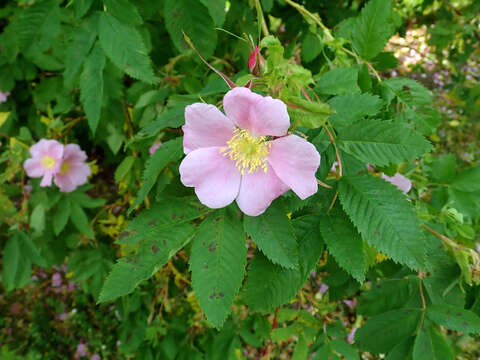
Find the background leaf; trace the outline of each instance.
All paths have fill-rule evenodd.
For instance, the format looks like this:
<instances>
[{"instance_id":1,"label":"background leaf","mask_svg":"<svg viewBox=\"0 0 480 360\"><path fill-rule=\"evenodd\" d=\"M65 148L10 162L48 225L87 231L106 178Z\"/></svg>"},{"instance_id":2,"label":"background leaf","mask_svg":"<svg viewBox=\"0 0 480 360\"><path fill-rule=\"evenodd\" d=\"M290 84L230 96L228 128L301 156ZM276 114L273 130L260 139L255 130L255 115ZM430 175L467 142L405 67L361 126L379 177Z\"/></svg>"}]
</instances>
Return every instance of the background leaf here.
<instances>
[{"instance_id":1,"label":"background leaf","mask_svg":"<svg viewBox=\"0 0 480 360\"><path fill-rule=\"evenodd\" d=\"M405 264L413 269L420 269L424 267L425 259L425 247L420 230L418 219L411 205L397 188L383 180L366 175L342 176L339 186L339 196L344 209L360 232L365 240L395 261Z\"/></svg>"}]
</instances>

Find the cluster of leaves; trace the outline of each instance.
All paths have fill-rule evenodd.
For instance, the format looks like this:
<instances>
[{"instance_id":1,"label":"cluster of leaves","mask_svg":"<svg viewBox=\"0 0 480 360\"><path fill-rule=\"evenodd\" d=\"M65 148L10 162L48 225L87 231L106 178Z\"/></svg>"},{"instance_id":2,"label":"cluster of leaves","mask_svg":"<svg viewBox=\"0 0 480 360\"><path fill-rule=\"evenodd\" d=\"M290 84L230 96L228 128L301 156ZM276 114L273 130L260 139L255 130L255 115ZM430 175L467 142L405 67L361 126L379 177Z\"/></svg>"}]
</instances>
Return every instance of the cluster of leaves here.
<instances>
[{"instance_id":1,"label":"cluster of leaves","mask_svg":"<svg viewBox=\"0 0 480 360\"><path fill-rule=\"evenodd\" d=\"M460 350L452 344L446 330L477 336L480 332L480 306L478 301L480 265L475 246L480 198L480 167L457 166L455 157L426 154L433 149L426 137L437 130L439 115L432 106L433 94L416 80L400 77L384 79L379 71L391 67L393 55L382 50L406 20L390 0L342 1L334 6L328 1L257 0L253 1L151 0L138 3L127 0L79 0L66 4L58 0L41 0L30 3L10 1L0 12L0 91L12 93L6 103L0 105L0 131L8 142L2 145L0 187L3 256L2 287L7 293L29 284L33 265L48 268L66 261L73 280L98 302L117 309L120 324L116 330L122 355L148 359L245 358L242 348L258 348L266 358L276 352L273 345L293 339L292 359L358 359L360 353L387 354L388 359L452 359ZM200 100L216 104L229 87L215 74L205 75L208 70L190 48L189 41L214 66L232 77L238 85L253 83L256 91L282 99L288 106L292 133L299 133L313 143L323 158L316 177L324 184L314 196L302 202L290 191L279 198L259 217L242 216L235 204L215 211L204 206L179 182L178 165L183 155L181 131L185 106ZM39 187L38 181L26 179L22 169L30 145L43 136L81 144L92 160L92 182L67 195ZM328 302L358 297L353 345L346 340L352 325L332 318L336 306ZM231 34L248 34L257 40L266 63L258 78L246 72L249 44ZM419 179L410 198L379 176L380 171L391 176L400 171ZM287 305L299 295L308 297L315 310L293 309ZM327 298L317 299L312 271L329 287ZM150 156L147 148L160 140L163 144ZM450 37L437 46L459 45ZM456 25L467 27L473 22L467 17ZM412 8L423 15L429 6L427 0L422 8ZM465 41L476 34L476 28L466 32Z\"/></svg>"}]
</instances>

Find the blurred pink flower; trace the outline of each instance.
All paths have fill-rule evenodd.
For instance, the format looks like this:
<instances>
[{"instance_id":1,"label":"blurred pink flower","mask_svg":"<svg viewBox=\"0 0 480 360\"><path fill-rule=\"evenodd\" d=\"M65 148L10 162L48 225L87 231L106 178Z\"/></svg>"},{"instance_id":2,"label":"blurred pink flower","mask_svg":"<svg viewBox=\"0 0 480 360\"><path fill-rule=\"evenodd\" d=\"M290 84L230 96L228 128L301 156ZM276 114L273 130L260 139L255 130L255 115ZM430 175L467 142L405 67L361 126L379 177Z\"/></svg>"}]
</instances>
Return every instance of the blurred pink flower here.
<instances>
[{"instance_id":1,"label":"blurred pink flower","mask_svg":"<svg viewBox=\"0 0 480 360\"><path fill-rule=\"evenodd\" d=\"M0 103L6 102L8 97L10 94L10 92L6 92L4 93L0 91Z\"/></svg>"},{"instance_id":2,"label":"blurred pink flower","mask_svg":"<svg viewBox=\"0 0 480 360\"><path fill-rule=\"evenodd\" d=\"M62 163L62 158L64 151L64 146L55 140L50 140L42 139L34 145L30 147L30 153L33 157L25 161L24 167L26 172L29 177L43 177L40 186L44 187L47 186L51 186L53 176L59 172L60 172Z\"/></svg>"},{"instance_id":3,"label":"blurred pink flower","mask_svg":"<svg viewBox=\"0 0 480 360\"><path fill-rule=\"evenodd\" d=\"M328 285L322 283L319 290L322 295L325 294L329 287Z\"/></svg>"},{"instance_id":4,"label":"blurred pink flower","mask_svg":"<svg viewBox=\"0 0 480 360\"><path fill-rule=\"evenodd\" d=\"M155 142L149 149L150 156L151 154L152 156L155 152L162 144L161 142Z\"/></svg>"},{"instance_id":5,"label":"blurred pink flower","mask_svg":"<svg viewBox=\"0 0 480 360\"><path fill-rule=\"evenodd\" d=\"M352 309L356 307L357 305L357 299L350 300L346 299L348 300L343 300L343 301L348 307Z\"/></svg>"},{"instance_id":6,"label":"blurred pink flower","mask_svg":"<svg viewBox=\"0 0 480 360\"><path fill-rule=\"evenodd\" d=\"M348 335L347 338L348 343L353 344L354 340L354 337L356 332L358 328L354 327Z\"/></svg>"},{"instance_id":7,"label":"blurred pink flower","mask_svg":"<svg viewBox=\"0 0 480 360\"><path fill-rule=\"evenodd\" d=\"M87 348L88 344L81 343L77 345L77 347L76 351L74 355L74 358L77 359L81 357L85 357L87 354Z\"/></svg>"},{"instance_id":8,"label":"blurred pink flower","mask_svg":"<svg viewBox=\"0 0 480 360\"><path fill-rule=\"evenodd\" d=\"M57 272L52 275L52 285L53 287L57 287L61 285L62 283L62 279L61 275Z\"/></svg>"},{"instance_id":9,"label":"blurred pink flower","mask_svg":"<svg viewBox=\"0 0 480 360\"><path fill-rule=\"evenodd\" d=\"M101 360L101 358L99 354L96 353L94 354L90 357L90 360Z\"/></svg>"},{"instance_id":10,"label":"blurred pink flower","mask_svg":"<svg viewBox=\"0 0 480 360\"><path fill-rule=\"evenodd\" d=\"M85 162L87 157L84 151L76 144L69 144L65 146L60 171L54 174L54 182L59 187L61 192L70 192L76 189L77 187L86 183L87 179L91 172L89 165Z\"/></svg>"},{"instance_id":11,"label":"blurred pink flower","mask_svg":"<svg viewBox=\"0 0 480 360\"><path fill-rule=\"evenodd\" d=\"M262 214L276 197L291 189L303 200L317 192L318 187L315 173L320 163L320 155L312 144L297 135L287 135L290 121L286 106L282 101L257 94L244 87L236 87L225 95L223 102L226 116L214 106L202 103L196 103L185 108L185 124L182 128L184 133L184 151L187 155L180 165L181 182L186 186L194 187L199 200L205 205L211 208L223 208L235 200L242 211L247 215L254 216Z\"/></svg>"},{"instance_id":12,"label":"blurred pink flower","mask_svg":"<svg viewBox=\"0 0 480 360\"><path fill-rule=\"evenodd\" d=\"M390 177L382 173L382 178L391 183L394 185L405 194L407 194L410 190L412 186L412 184L410 180L401 174L400 173L396 173L393 177Z\"/></svg>"},{"instance_id":13,"label":"blurred pink flower","mask_svg":"<svg viewBox=\"0 0 480 360\"><path fill-rule=\"evenodd\" d=\"M260 53L257 45L255 45L253 50L251 52L250 56L248 60L248 66L253 75L259 75L260 71L260 70L264 65L264 61ZM259 63L257 63L257 58L259 61Z\"/></svg>"}]
</instances>

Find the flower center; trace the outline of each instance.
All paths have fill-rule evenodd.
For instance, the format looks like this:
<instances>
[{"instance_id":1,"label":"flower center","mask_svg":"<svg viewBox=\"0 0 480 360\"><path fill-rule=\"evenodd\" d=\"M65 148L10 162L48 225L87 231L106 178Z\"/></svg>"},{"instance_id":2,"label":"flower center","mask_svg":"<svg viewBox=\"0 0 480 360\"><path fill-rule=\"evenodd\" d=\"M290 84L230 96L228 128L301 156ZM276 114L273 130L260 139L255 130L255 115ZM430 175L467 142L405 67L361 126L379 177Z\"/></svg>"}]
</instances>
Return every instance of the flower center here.
<instances>
[{"instance_id":1,"label":"flower center","mask_svg":"<svg viewBox=\"0 0 480 360\"><path fill-rule=\"evenodd\" d=\"M55 160L53 157L49 156L45 156L41 159L42 165L43 163L44 168L48 170L53 168L55 165Z\"/></svg>"},{"instance_id":2,"label":"flower center","mask_svg":"<svg viewBox=\"0 0 480 360\"><path fill-rule=\"evenodd\" d=\"M231 160L235 161L236 166L243 176L247 169L249 174L261 168L267 174L267 157L271 145L266 136L261 136L259 137L250 135L249 130L237 129L234 131L234 135L227 143L227 147L223 147L220 151L226 156L229 156Z\"/></svg>"},{"instance_id":3,"label":"flower center","mask_svg":"<svg viewBox=\"0 0 480 360\"><path fill-rule=\"evenodd\" d=\"M68 162L64 161L63 160L60 171L60 175L64 175L68 173L70 171L70 167Z\"/></svg>"}]
</instances>

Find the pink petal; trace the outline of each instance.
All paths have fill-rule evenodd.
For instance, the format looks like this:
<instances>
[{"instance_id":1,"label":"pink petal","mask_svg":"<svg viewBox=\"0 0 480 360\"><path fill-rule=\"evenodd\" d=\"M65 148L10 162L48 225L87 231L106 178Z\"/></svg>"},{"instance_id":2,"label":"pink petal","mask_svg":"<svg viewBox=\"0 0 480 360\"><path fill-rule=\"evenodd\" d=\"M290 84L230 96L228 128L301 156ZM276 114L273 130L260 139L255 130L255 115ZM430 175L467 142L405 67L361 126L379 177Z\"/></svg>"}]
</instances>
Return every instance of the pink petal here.
<instances>
[{"instance_id":1,"label":"pink petal","mask_svg":"<svg viewBox=\"0 0 480 360\"><path fill-rule=\"evenodd\" d=\"M69 165L69 172L63 175L59 173L55 174L54 179L55 184L59 187L61 192L70 192L76 189L77 187L86 183L91 172L89 165L84 162L70 162Z\"/></svg>"},{"instance_id":2,"label":"pink petal","mask_svg":"<svg viewBox=\"0 0 480 360\"><path fill-rule=\"evenodd\" d=\"M33 159L29 159L25 161L24 168L26 172L29 177L33 177L35 178L43 176L44 172L45 171L42 163L40 159L34 158Z\"/></svg>"},{"instance_id":3,"label":"pink petal","mask_svg":"<svg viewBox=\"0 0 480 360\"><path fill-rule=\"evenodd\" d=\"M394 185L405 194L409 192L412 186L412 184L410 180L401 174L400 173L396 173L393 177L390 177L382 173L382 178L391 183Z\"/></svg>"},{"instance_id":4,"label":"pink petal","mask_svg":"<svg viewBox=\"0 0 480 360\"><path fill-rule=\"evenodd\" d=\"M241 175L234 163L230 158L223 155L220 151L221 147L209 147L207 148L201 148L188 153L180 165L179 169L182 183L186 186L195 187L195 192L202 203L211 208L220 208L229 204L237 197L240 186Z\"/></svg>"},{"instance_id":5,"label":"pink petal","mask_svg":"<svg viewBox=\"0 0 480 360\"><path fill-rule=\"evenodd\" d=\"M223 102L224 108L226 115L236 123L238 127L248 130L255 135L266 136L266 135L277 136L282 136L286 134L290 125L290 121L286 106L282 101L269 97L264 97L251 91L247 88L243 87L236 87L228 92L225 96Z\"/></svg>"},{"instance_id":6,"label":"pink petal","mask_svg":"<svg viewBox=\"0 0 480 360\"><path fill-rule=\"evenodd\" d=\"M51 170L45 172L40 184L41 187L46 187L51 186L52 183L53 173Z\"/></svg>"},{"instance_id":7,"label":"pink petal","mask_svg":"<svg viewBox=\"0 0 480 360\"><path fill-rule=\"evenodd\" d=\"M81 150L80 146L76 144L69 144L64 147L63 159L67 160L70 162L83 162L87 160L87 156L85 152Z\"/></svg>"},{"instance_id":8,"label":"pink petal","mask_svg":"<svg viewBox=\"0 0 480 360\"><path fill-rule=\"evenodd\" d=\"M235 127L234 123L229 119L215 106L201 103L196 103L185 107L185 124L182 128L184 135L183 146L186 154L194 150L205 147L224 146L228 140L232 138Z\"/></svg>"},{"instance_id":9,"label":"pink petal","mask_svg":"<svg viewBox=\"0 0 480 360\"><path fill-rule=\"evenodd\" d=\"M247 215L252 216L256 216L262 214L268 207L272 201L289 189L278 177L271 166L267 164L267 174L261 169L251 173L246 172L242 177L239 194L236 201L241 210Z\"/></svg>"},{"instance_id":10,"label":"pink petal","mask_svg":"<svg viewBox=\"0 0 480 360\"><path fill-rule=\"evenodd\" d=\"M315 174L320 163L320 155L314 146L306 140L295 135L291 135L273 140L268 160L280 180L287 185L302 199L304 199L316 193L318 189L317 181Z\"/></svg>"}]
</instances>

